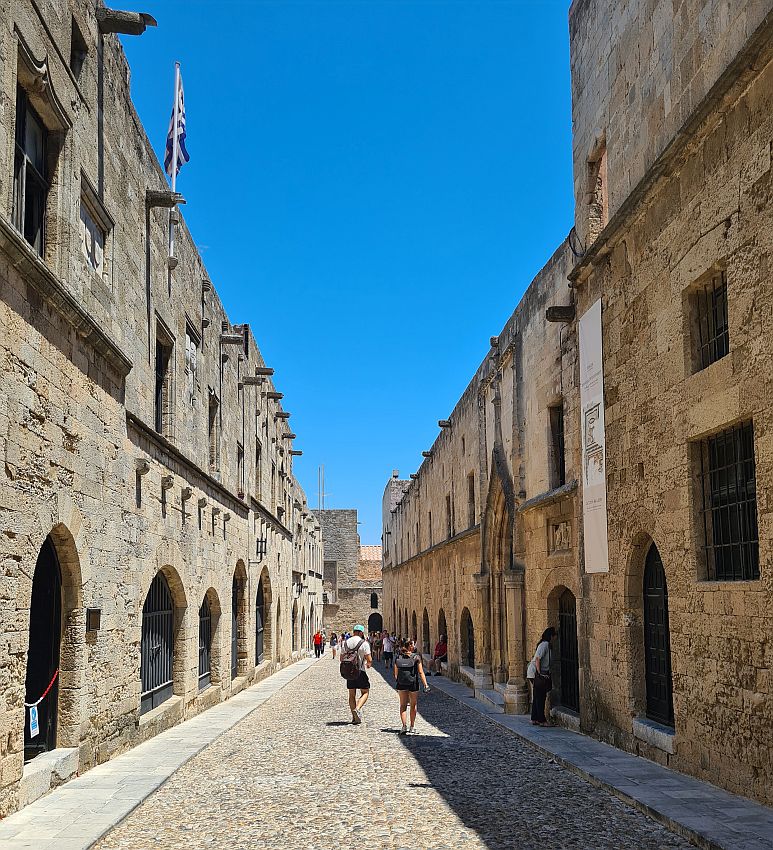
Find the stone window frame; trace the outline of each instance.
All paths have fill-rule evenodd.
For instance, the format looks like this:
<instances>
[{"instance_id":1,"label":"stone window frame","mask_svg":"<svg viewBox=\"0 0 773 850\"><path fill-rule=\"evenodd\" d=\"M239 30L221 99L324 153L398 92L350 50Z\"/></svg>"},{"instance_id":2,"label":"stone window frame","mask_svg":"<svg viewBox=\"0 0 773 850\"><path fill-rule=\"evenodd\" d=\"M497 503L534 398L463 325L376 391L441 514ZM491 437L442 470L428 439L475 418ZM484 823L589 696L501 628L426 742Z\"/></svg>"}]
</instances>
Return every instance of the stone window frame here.
<instances>
[{"instance_id":1,"label":"stone window frame","mask_svg":"<svg viewBox=\"0 0 773 850\"><path fill-rule=\"evenodd\" d=\"M587 230L585 243L588 248L598 237L608 222L609 214L606 132L602 131L596 138L587 159L586 213L587 221Z\"/></svg>"},{"instance_id":2,"label":"stone window frame","mask_svg":"<svg viewBox=\"0 0 773 850\"><path fill-rule=\"evenodd\" d=\"M468 528L472 528L475 524L476 518L475 478L474 470L467 473L468 497Z\"/></svg>"},{"instance_id":3,"label":"stone window frame","mask_svg":"<svg viewBox=\"0 0 773 850\"><path fill-rule=\"evenodd\" d=\"M154 400L154 426L156 431L164 437L170 440L174 439L175 409L175 336L157 312L155 318L155 349L156 353L154 369L155 385ZM168 351L161 389L160 407L159 402L157 381L159 377L158 366L158 350L159 344Z\"/></svg>"},{"instance_id":4,"label":"stone window frame","mask_svg":"<svg viewBox=\"0 0 773 850\"><path fill-rule=\"evenodd\" d=\"M208 415L207 421L208 433L208 464L210 472L216 478L220 472L221 457L220 446L220 400L214 388L208 387L208 405L207 409Z\"/></svg>"},{"instance_id":5,"label":"stone window frame","mask_svg":"<svg viewBox=\"0 0 773 850\"><path fill-rule=\"evenodd\" d=\"M185 333L185 358L184 371L186 384L185 389L187 403L190 409L195 409L199 387L198 380L200 361L202 354L201 336L196 329L195 324L186 314L185 321L186 328Z\"/></svg>"},{"instance_id":6,"label":"stone window frame","mask_svg":"<svg viewBox=\"0 0 773 850\"><path fill-rule=\"evenodd\" d=\"M83 213L84 209L102 236L102 269L95 267L90 261L85 251L85 246L81 236L80 253L86 265L108 288L112 289L112 278L114 241L113 236L115 223L85 172L81 169L81 187L79 209L79 220L83 226Z\"/></svg>"},{"instance_id":7,"label":"stone window frame","mask_svg":"<svg viewBox=\"0 0 773 850\"><path fill-rule=\"evenodd\" d=\"M69 61L69 68L76 81L80 80L89 52L88 44L83 34L83 29L74 13L71 18L71 31Z\"/></svg>"},{"instance_id":8,"label":"stone window frame","mask_svg":"<svg viewBox=\"0 0 773 850\"><path fill-rule=\"evenodd\" d=\"M726 267L721 264L716 264L693 282L685 291L683 297L683 311L685 318L685 351L686 371L688 375L697 374L727 356L730 352L729 304L728 299L729 286ZM724 325L719 322L713 305L709 307L709 289L712 296L719 294L724 315ZM704 328L708 337L704 342Z\"/></svg>"},{"instance_id":9,"label":"stone window frame","mask_svg":"<svg viewBox=\"0 0 773 850\"><path fill-rule=\"evenodd\" d=\"M549 449L548 461L549 465L549 489L556 489L566 484L566 461L565 438L566 424L565 419L564 400L561 398L547 406L548 421Z\"/></svg>"},{"instance_id":10,"label":"stone window frame","mask_svg":"<svg viewBox=\"0 0 773 850\"><path fill-rule=\"evenodd\" d=\"M694 533L693 537L697 561L697 582L702 583L719 583L756 582L761 579L759 552L759 513L756 495L756 459L757 450L753 417L745 417L690 442L689 447L692 472L692 492ZM751 438L751 455L742 462L752 464L752 477L742 483L746 497L735 502L711 507L712 496L711 487L712 476L730 467L711 468L712 445L721 438L733 437L745 431ZM715 511L731 508L735 504L737 513L749 524L752 520L755 527L750 539L717 544L713 532L708 526L708 517ZM746 570L742 565L739 576L718 571L714 551L718 546L735 548L740 546L747 559L750 559L750 567ZM739 489L737 464L733 464L732 488L728 473L727 491ZM753 512L747 515L742 514L743 506L752 506ZM752 498L747 495L750 488L753 494ZM713 542L709 545L709 534ZM729 515L732 519L732 510Z\"/></svg>"}]
</instances>

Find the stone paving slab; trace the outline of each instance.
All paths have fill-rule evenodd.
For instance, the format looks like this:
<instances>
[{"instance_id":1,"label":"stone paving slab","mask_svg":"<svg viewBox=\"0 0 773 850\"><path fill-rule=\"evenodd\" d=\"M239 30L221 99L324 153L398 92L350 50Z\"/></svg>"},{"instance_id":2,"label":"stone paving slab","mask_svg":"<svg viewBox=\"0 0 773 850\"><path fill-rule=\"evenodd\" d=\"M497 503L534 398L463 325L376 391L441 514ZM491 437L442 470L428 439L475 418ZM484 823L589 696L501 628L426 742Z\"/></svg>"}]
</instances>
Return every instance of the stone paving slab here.
<instances>
[{"instance_id":1,"label":"stone paving slab","mask_svg":"<svg viewBox=\"0 0 773 850\"><path fill-rule=\"evenodd\" d=\"M501 714L476 698L471 688L441 676L428 679L431 685L512 732L539 750L593 783L611 792L699 846L713 850L771 850L773 846L773 810L756 802L730 793L710 784L625 752L587 736L561 727L534 727L527 716Z\"/></svg>"},{"instance_id":2,"label":"stone paving slab","mask_svg":"<svg viewBox=\"0 0 773 850\"><path fill-rule=\"evenodd\" d=\"M164 732L61 786L0 822L0 849L12 850L87 850L104 834L122 820L196 754L252 713L271 697L315 663L315 659L304 659L281 670L231 698Z\"/></svg>"}]
</instances>

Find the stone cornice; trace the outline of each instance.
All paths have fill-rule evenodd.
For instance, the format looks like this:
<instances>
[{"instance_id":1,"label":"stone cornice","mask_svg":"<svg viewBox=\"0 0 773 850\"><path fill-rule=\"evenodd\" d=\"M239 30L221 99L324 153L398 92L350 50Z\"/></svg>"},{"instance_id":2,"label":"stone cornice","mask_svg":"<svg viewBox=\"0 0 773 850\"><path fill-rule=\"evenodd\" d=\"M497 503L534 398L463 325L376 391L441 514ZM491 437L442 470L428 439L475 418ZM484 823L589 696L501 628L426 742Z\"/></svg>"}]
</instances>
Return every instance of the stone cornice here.
<instances>
[{"instance_id":1,"label":"stone cornice","mask_svg":"<svg viewBox=\"0 0 773 850\"><path fill-rule=\"evenodd\" d=\"M615 239L638 211L642 202L659 179L670 172L691 141L696 137L701 126L711 114L723 115L730 101L734 101L742 92L752 77L763 67L773 53L773 12L770 12L718 79L694 111L677 132L640 181L629 194L590 247L568 275L570 282L576 286L581 285L595 266L610 253L615 243Z\"/></svg>"},{"instance_id":2,"label":"stone cornice","mask_svg":"<svg viewBox=\"0 0 773 850\"><path fill-rule=\"evenodd\" d=\"M8 258L11 264L21 275L24 281L33 287L43 299L71 325L80 339L105 359L122 378L126 377L132 369L132 362L123 352L118 345L86 311L68 290L65 285L46 264L16 229L4 216L0 216L0 249Z\"/></svg>"},{"instance_id":3,"label":"stone cornice","mask_svg":"<svg viewBox=\"0 0 773 850\"><path fill-rule=\"evenodd\" d=\"M293 538L292 532L266 507L258 500L251 496L251 506L254 512L258 513L271 525L280 533L284 535L288 540Z\"/></svg>"}]
</instances>

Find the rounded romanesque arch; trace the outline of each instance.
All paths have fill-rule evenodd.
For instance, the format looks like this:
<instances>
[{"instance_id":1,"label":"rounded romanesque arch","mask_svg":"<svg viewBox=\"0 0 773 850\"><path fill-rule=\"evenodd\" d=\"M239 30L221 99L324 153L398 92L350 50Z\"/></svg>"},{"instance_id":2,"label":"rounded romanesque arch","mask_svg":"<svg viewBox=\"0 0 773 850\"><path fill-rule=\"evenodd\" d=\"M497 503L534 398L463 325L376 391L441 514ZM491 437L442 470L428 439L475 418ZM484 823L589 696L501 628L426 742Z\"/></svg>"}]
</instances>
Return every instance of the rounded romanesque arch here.
<instances>
[{"instance_id":1,"label":"rounded romanesque arch","mask_svg":"<svg viewBox=\"0 0 773 850\"><path fill-rule=\"evenodd\" d=\"M216 590L210 587L206 592L199 608L198 667L198 689L203 690L211 684L219 684L222 680L222 610L220 600Z\"/></svg>"},{"instance_id":2,"label":"rounded romanesque arch","mask_svg":"<svg viewBox=\"0 0 773 850\"><path fill-rule=\"evenodd\" d=\"M439 641L441 636L446 636L448 641L449 638L444 610L441 608L439 611L437 621L438 627L437 634L437 638Z\"/></svg>"},{"instance_id":3,"label":"rounded romanesque arch","mask_svg":"<svg viewBox=\"0 0 773 850\"><path fill-rule=\"evenodd\" d=\"M418 643L419 636L418 635L418 627L416 611L414 610L411 617L411 628L408 637L412 640Z\"/></svg>"},{"instance_id":4,"label":"rounded romanesque arch","mask_svg":"<svg viewBox=\"0 0 773 850\"><path fill-rule=\"evenodd\" d=\"M300 648L301 652L305 652L308 648L308 642L306 612L305 608L301 608L300 633Z\"/></svg>"},{"instance_id":5,"label":"rounded romanesque arch","mask_svg":"<svg viewBox=\"0 0 773 850\"><path fill-rule=\"evenodd\" d=\"M399 625L397 621L396 607L396 603L393 599L392 606L392 631L398 633L399 631Z\"/></svg>"},{"instance_id":6,"label":"rounded romanesque arch","mask_svg":"<svg viewBox=\"0 0 773 850\"><path fill-rule=\"evenodd\" d=\"M547 598L548 614L548 622L544 625L558 628L558 641L553 651L554 661L551 666L554 691L557 695L559 703L566 708L578 712L580 708L580 681L577 616L577 600L572 590L563 585L553 587Z\"/></svg>"},{"instance_id":7,"label":"rounded romanesque arch","mask_svg":"<svg viewBox=\"0 0 773 850\"><path fill-rule=\"evenodd\" d=\"M255 662L256 666L263 662L267 656L270 658L274 657L273 645L275 637L278 633L274 627L272 587L268 568L264 567L259 578L256 597Z\"/></svg>"},{"instance_id":8,"label":"rounded romanesque arch","mask_svg":"<svg viewBox=\"0 0 773 850\"><path fill-rule=\"evenodd\" d=\"M275 639L273 644L274 658L277 663L281 663L281 651L283 636L283 631L281 617L282 612L280 599L276 604L276 620Z\"/></svg>"},{"instance_id":9,"label":"rounded romanesque arch","mask_svg":"<svg viewBox=\"0 0 773 850\"><path fill-rule=\"evenodd\" d=\"M465 607L461 613L460 622L460 644L461 664L470 668L475 668L476 655L475 654L475 636L473 622L469 609Z\"/></svg>"},{"instance_id":10,"label":"rounded romanesque arch","mask_svg":"<svg viewBox=\"0 0 773 850\"><path fill-rule=\"evenodd\" d=\"M665 571L657 545L651 543L645 561L642 593L643 597L643 636L645 663L645 697L646 715L650 719L668 726L674 726L673 691L671 660L671 649L667 583Z\"/></svg>"},{"instance_id":11,"label":"rounded romanesque arch","mask_svg":"<svg viewBox=\"0 0 773 850\"><path fill-rule=\"evenodd\" d=\"M380 632L383 628L383 619L380 613L374 612L369 615L367 627L369 633L376 632Z\"/></svg>"},{"instance_id":12,"label":"rounded romanesque arch","mask_svg":"<svg viewBox=\"0 0 773 850\"><path fill-rule=\"evenodd\" d=\"M231 680L247 673L247 622L248 618L247 601L247 572L243 561L238 559L232 579L231 596Z\"/></svg>"},{"instance_id":13,"label":"rounded romanesque arch","mask_svg":"<svg viewBox=\"0 0 773 850\"><path fill-rule=\"evenodd\" d=\"M292 652L297 652L299 641L299 622L297 601L293 602L291 617L291 648Z\"/></svg>"}]
</instances>

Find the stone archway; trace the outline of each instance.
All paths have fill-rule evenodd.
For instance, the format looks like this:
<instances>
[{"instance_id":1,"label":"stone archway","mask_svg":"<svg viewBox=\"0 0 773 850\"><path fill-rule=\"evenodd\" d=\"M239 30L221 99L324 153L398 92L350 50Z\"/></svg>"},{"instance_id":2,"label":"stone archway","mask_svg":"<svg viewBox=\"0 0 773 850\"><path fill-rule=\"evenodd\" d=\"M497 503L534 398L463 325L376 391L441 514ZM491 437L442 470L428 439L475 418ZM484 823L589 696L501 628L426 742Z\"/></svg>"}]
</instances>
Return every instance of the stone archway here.
<instances>
[{"instance_id":1,"label":"stone archway","mask_svg":"<svg viewBox=\"0 0 773 850\"><path fill-rule=\"evenodd\" d=\"M444 609L440 608L437 621L438 625L437 637L439 641L441 636L445 635L448 642L450 637L448 634L446 619Z\"/></svg>"},{"instance_id":2,"label":"stone archway","mask_svg":"<svg viewBox=\"0 0 773 850\"><path fill-rule=\"evenodd\" d=\"M198 673L198 688L200 691L211 685L222 683L222 608L217 592L214 588L210 587L205 594L199 609L199 633L198 650L199 654Z\"/></svg>"},{"instance_id":3,"label":"stone archway","mask_svg":"<svg viewBox=\"0 0 773 850\"><path fill-rule=\"evenodd\" d=\"M428 611L424 608L422 618L421 651L426 654L430 654L431 650L430 641L431 643L430 634L430 628Z\"/></svg>"},{"instance_id":4,"label":"stone archway","mask_svg":"<svg viewBox=\"0 0 773 850\"><path fill-rule=\"evenodd\" d=\"M643 630L645 669L645 697L647 717L668 726L674 727L673 692L667 582L664 568L657 546L652 543L646 556L643 581Z\"/></svg>"},{"instance_id":5,"label":"stone archway","mask_svg":"<svg viewBox=\"0 0 773 850\"><path fill-rule=\"evenodd\" d=\"M266 655L270 658L275 656L273 643L278 631L274 629L272 586L268 569L264 567L260 575L256 596L255 662L256 667L265 660Z\"/></svg>"},{"instance_id":6,"label":"stone archway","mask_svg":"<svg viewBox=\"0 0 773 850\"><path fill-rule=\"evenodd\" d=\"M473 622L469 609L465 607L462 612L460 619L460 646L461 664L470 668L475 669L476 659L476 653L475 636Z\"/></svg>"},{"instance_id":7,"label":"stone archway","mask_svg":"<svg viewBox=\"0 0 773 850\"><path fill-rule=\"evenodd\" d=\"M231 592L231 676L232 680L247 673L247 622L248 618L247 603L247 572L243 561L239 559L233 574Z\"/></svg>"}]
</instances>

